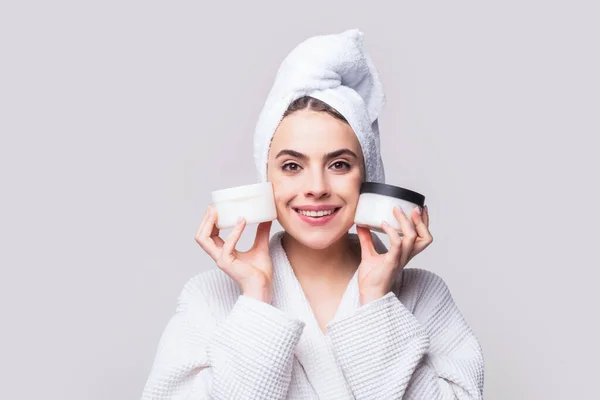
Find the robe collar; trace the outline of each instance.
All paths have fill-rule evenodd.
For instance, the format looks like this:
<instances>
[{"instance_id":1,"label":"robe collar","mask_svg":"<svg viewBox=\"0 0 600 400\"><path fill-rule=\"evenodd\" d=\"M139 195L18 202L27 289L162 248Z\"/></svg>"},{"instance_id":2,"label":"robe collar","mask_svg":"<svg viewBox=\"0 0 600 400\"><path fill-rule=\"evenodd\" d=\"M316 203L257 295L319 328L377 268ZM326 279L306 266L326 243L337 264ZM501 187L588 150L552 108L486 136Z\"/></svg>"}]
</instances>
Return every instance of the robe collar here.
<instances>
[{"instance_id":1,"label":"robe collar","mask_svg":"<svg viewBox=\"0 0 600 400\"><path fill-rule=\"evenodd\" d=\"M294 353L295 357L303 367L307 377L319 398L326 399L354 399L352 393L335 358L332 347L327 334L322 332L310 305L292 268L281 242L285 231L276 233L270 240L269 244L274 273L272 305L290 314L303 321L305 325L302 335ZM360 305L358 285L358 271L356 271L350 281L333 318L331 322L351 316ZM378 252L387 251L387 249L376 235L372 234L375 246ZM358 242L358 235L350 233L350 240Z\"/></svg>"}]
</instances>

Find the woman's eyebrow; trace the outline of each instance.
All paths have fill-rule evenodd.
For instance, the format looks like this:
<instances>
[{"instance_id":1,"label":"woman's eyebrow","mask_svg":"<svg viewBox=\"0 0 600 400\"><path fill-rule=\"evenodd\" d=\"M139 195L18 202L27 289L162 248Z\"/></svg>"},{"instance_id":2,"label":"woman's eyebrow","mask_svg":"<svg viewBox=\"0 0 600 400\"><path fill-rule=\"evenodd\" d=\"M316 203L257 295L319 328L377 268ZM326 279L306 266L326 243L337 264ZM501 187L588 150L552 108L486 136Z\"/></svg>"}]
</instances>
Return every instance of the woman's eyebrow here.
<instances>
[{"instance_id":1,"label":"woman's eyebrow","mask_svg":"<svg viewBox=\"0 0 600 400\"><path fill-rule=\"evenodd\" d=\"M304 160L306 160L308 157L304 154L293 150L285 149L279 152L275 158L277 159L278 158L285 155L289 155L289 156Z\"/></svg>"},{"instance_id":2,"label":"woman's eyebrow","mask_svg":"<svg viewBox=\"0 0 600 400\"><path fill-rule=\"evenodd\" d=\"M327 160L338 157L343 155L347 155L358 159L358 155L349 149L345 148L331 152L326 154L324 158ZM291 156L300 159L305 160L309 158L304 154L294 150L284 149L277 154L276 159L284 155Z\"/></svg>"},{"instance_id":3,"label":"woman's eyebrow","mask_svg":"<svg viewBox=\"0 0 600 400\"><path fill-rule=\"evenodd\" d=\"M358 156L354 152L349 149L341 149L333 152L327 153L325 157L328 161L330 159L339 157L343 155L347 155L355 158L358 159Z\"/></svg>"}]
</instances>

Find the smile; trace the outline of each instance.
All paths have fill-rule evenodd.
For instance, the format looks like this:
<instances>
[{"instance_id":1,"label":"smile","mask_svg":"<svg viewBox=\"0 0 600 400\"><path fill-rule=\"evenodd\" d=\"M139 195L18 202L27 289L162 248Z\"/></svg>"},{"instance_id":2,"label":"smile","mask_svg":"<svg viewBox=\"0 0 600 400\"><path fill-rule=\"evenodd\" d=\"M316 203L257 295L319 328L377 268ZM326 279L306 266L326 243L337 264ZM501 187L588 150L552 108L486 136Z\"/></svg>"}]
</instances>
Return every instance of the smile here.
<instances>
[{"instance_id":1,"label":"smile","mask_svg":"<svg viewBox=\"0 0 600 400\"><path fill-rule=\"evenodd\" d=\"M299 213L306 216L313 217L321 217L325 216L330 215L335 211L333 208L332 210L322 211L315 211L299 210L295 210Z\"/></svg>"},{"instance_id":2,"label":"smile","mask_svg":"<svg viewBox=\"0 0 600 400\"><path fill-rule=\"evenodd\" d=\"M333 219L334 219L341 207L326 208L318 207L323 209L313 210L294 208L294 210L301 220L313 226L319 226L324 225L328 223Z\"/></svg>"}]
</instances>

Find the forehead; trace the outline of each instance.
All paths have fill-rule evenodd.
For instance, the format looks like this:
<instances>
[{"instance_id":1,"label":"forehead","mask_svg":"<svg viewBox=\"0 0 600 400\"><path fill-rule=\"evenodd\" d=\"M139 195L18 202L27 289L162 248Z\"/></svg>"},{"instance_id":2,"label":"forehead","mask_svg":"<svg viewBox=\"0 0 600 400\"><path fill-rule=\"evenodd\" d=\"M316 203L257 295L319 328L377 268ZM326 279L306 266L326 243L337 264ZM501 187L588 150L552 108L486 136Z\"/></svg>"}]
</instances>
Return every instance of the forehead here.
<instances>
[{"instance_id":1,"label":"forehead","mask_svg":"<svg viewBox=\"0 0 600 400\"><path fill-rule=\"evenodd\" d=\"M308 155L331 152L343 148L353 149L357 154L361 153L360 145L354 132L348 124L336 118L325 112L318 112L307 110L300 110L284 118L279 125L273 137L271 145L271 154L276 154L276 152L282 149L289 149L298 151Z\"/></svg>"}]
</instances>

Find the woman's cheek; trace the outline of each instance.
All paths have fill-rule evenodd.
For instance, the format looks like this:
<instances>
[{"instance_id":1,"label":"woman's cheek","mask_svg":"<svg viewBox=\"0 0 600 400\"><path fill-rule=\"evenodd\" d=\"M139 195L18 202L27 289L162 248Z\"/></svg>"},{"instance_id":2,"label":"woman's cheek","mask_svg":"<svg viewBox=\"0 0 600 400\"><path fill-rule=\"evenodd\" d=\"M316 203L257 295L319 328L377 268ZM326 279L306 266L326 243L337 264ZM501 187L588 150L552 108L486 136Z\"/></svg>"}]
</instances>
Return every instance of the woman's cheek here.
<instances>
[{"instance_id":1,"label":"woman's cheek","mask_svg":"<svg viewBox=\"0 0 600 400\"><path fill-rule=\"evenodd\" d=\"M274 196L276 204L281 204L282 207L286 206L293 196L293 193L295 193L294 186L291 181L285 179L280 177L275 177L272 182L273 186Z\"/></svg>"},{"instance_id":2,"label":"woman's cheek","mask_svg":"<svg viewBox=\"0 0 600 400\"><path fill-rule=\"evenodd\" d=\"M336 183L336 189L337 193L342 194L346 197L347 201L351 201L355 196L357 201L360 193L361 179L360 175L347 175L345 176L341 176L340 179Z\"/></svg>"}]
</instances>

